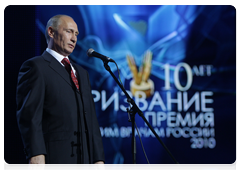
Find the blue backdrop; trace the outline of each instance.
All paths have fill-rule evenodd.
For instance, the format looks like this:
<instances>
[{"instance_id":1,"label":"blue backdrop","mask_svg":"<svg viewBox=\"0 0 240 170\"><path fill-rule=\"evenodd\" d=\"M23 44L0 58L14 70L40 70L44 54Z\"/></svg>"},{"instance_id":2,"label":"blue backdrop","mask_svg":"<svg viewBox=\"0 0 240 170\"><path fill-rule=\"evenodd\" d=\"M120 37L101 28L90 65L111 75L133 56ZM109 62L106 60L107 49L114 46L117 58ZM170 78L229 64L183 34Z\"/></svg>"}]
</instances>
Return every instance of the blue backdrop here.
<instances>
[{"instance_id":1,"label":"blue backdrop","mask_svg":"<svg viewBox=\"0 0 240 170\"><path fill-rule=\"evenodd\" d=\"M236 158L236 9L232 6L174 6L142 6L123 6L83 6L78 6L36 6L35 21L36 26L35 49L37 55L42 53L42 47L46 48L46 43L43 37L46 23L51 16L58 14L66 14L72 16L78 25L79 32L76 50L71 54L71 58L89 71L92 88L92 92L94 99L105 151L106 163L122 163L127 164L132 163L131 146L131 138L132 132L126 109L129 105L124 95L109 73L104 69L102 61L96 58L89 58L85 52L90 48L115 60L119 67L121 80L125 88L135 101L159 136L179 163L186 164L226 164L235 162ZM136 114L136 121L143 144L150 163L155 164L174 163L140 117ZM136 132L137 150L137 163L147 164L138 136ZM117 67L111 63L109 65L114 73L118 77Z\"/></svg>"}]
</instances>

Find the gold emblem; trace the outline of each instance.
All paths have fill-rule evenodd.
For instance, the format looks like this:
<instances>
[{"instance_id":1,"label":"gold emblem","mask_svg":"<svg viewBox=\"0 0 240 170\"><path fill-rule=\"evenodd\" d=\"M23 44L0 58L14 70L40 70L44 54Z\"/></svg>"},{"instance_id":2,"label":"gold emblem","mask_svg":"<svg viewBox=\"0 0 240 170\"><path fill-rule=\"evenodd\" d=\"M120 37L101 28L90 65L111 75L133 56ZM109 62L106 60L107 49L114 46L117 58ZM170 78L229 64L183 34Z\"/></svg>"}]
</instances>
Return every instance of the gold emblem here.
<instances>
[{"instance_id":1,"label":"gold emblem","mask_svg":"<svg viewBox=\"0 0 240 170\"><path fill-rule=\"evenodd\" d=\"M143 58L142 63L139 68L139 71L137 68L134 58L131 56L127 55L127 61L130 69L133 75L133 80L131 80L130 85L130 89L132 93L135 97L142 97L142 95L135 92L141 91L145 93L146 97L150 97L154 92L154 82L150 79L149 78L151 72L151 68L152 64L151 65L152 57L152 52L148 50L149 51L146 51Z\"/></svg>"}]
</instances>

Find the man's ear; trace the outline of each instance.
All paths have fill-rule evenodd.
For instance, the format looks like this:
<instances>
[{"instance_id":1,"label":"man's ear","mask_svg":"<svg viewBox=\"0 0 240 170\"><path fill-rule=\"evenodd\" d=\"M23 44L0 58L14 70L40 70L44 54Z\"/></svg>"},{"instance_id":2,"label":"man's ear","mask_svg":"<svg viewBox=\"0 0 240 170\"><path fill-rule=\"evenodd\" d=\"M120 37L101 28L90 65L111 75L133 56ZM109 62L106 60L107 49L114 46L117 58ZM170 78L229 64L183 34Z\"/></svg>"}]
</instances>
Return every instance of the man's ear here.
<instances>
[{"instance_id":1,"label":"man's ear","mask_svg":"<svg viewBox=\"0 0 240 170\"><path fill-rule=\"evenodd\" d=\"M54 35L54 31L52 27L50 27L52 26L48 27L48 34L52 39Z\"/></svg>"}]
</instances>

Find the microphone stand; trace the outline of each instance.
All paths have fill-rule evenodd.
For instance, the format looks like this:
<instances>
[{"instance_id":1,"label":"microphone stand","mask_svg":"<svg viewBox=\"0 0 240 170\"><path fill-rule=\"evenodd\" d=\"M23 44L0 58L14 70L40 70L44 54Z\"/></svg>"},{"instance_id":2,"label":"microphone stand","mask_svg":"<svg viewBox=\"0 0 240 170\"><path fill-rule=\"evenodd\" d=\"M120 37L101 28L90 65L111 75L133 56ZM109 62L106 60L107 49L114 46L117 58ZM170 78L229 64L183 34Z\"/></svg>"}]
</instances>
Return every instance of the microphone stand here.
<instances>
[{"instance_id":1,"label":"microphone stand","mask_svg":"<svg viewBox=\"0 0 240 170\"><path fill-rule=\"evenodd\" d=\"M105 68L111 75L122 90L126 96L129 103L131 103L132 107L129 109L131 110L127 109L127 111L131 116L132 128L132 148L133 164L136 164L136 147L135 130L134 126L135 124L135 117L136 113L138 113L140 117L141 117L151 130L155 136L167 152L172 159L176 164L179 164L168 149L162 141L155 131L144 116L142 112L136 104L135 102L129 95L113 73L108 65L108 61L109 63L108 59L107 61L104 61L104 66Z\"/></svg>"}]
</instances>

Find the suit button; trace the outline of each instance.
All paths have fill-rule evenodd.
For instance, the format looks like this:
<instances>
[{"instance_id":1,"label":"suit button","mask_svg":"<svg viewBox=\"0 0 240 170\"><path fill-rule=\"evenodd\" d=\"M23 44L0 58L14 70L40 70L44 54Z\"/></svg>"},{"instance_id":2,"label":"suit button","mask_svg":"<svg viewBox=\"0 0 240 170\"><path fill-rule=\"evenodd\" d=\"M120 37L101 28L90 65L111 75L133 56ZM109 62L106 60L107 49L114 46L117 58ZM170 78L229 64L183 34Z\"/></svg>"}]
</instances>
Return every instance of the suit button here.
<instances>
[{"instance_id":1,"label":"suit button","mask_svg":"<svg viewBox=\"0 0 240 170\"><path fill-rule=\"evenodd\" d=\"M85 112L84 110L84 114L87 114L86 110Z\"/></svg>"}]
</instances>

